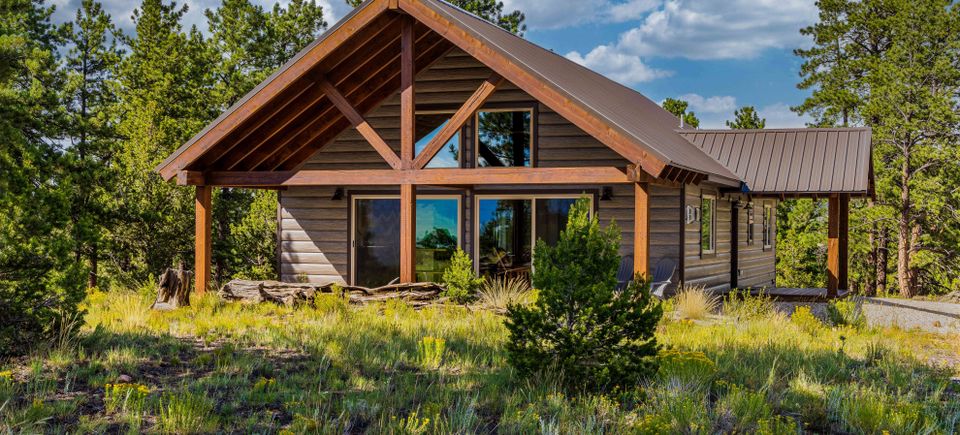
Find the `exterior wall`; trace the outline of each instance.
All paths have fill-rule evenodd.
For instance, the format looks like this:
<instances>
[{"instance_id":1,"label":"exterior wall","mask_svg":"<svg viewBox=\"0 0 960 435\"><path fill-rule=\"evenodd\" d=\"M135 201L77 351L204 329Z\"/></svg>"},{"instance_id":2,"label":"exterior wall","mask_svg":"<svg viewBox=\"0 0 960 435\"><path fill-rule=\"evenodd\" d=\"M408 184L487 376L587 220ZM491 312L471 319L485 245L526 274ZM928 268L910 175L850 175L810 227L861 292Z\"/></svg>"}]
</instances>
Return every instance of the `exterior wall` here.
<instances>
[{"instance_id":1,"label":"exterior wall","mask_svg":"<svg viewBox=\"0 0 960 435\"><path fill-rule=\"evenodd\" d=\"M721 194L716 186L705 183L700 186L685 186L685 206L699 207L702 193L716 195L716 248L713 254L701 254L699 222L685 223L684 285L702 286L711 291L726 291L731 289L732 209L737 201L744 203L750 199L743 195ZM737 268L739 288L754 288L771 287L775 285L775 262L776 215L774 211L772 224L774 231L774 237L770 248L764 250L762 242L762 212L764 203L776 209L776 199L753 199L755 214L754 243L747 245L747 212L741 207L737 207L738 219Z\"/></svg>"},{"instance_id":2,"label":"exterior wall","mask_svg":"<svg viewBox=\"0 0 960 435\"><path fill-rule=\"evenodd\" d=\"M357 192L369 193L377 189L345 186L344 199L332 200L335 187L295 187L282 192L280 203L280 258L281 280L290 281L306 278L312 282L349 281L350 194ZM488 100L487 105L533 106L536 117L534 136L534 165L541 167L608 166L625 167L628 162L580 129L511 84L505 82ZM595 195L595 208L602 225L616 221L622 232L621 254L633 253L633 187L629 185L614 185L610 200L599 200L600 186L484 186L475 190L453 190L464 195L461 202L463 210L461 247L468 253L473 253L473 195L494 192L553 191L567 193L583 192ZM461 51L455 51L416 77L417 106L457 109L492 71ZM651 191L651 268L655 268L660 258L670 257L680 266L681 212L680 189L652 186ZM304 164L304 169L384 169L389 167L355 129L351 127ZM393 96L365 117L373 127L395 151L399 151L399 96ZM473 165L474 126L471 121L462 131L462 156L467 168ZM378 190L388 194L397 189L384 188Z\"/></svg>"}]
</instances>

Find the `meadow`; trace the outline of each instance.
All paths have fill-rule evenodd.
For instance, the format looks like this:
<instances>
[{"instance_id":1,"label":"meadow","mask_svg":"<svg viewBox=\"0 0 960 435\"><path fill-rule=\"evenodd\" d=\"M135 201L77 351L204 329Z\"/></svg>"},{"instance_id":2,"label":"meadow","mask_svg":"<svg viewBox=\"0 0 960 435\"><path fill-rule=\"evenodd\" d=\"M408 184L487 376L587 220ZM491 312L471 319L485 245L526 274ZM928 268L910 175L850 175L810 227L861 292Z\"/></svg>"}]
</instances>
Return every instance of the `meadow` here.
<instances>
[{"instance_id":1,"label":"meadow","mask_svg":"<svg viewBox=\"0 0 960 435\"><path fill-rule=\"evenodd\" d=\"M521 379L509 366L502 346L508 338L501 314L476 306L445 305L415 310L399 302L355 307L332 295L323 295L311 306L290 307L225 303L212 294L194 298L193 306L171 312L150 311L151 295L147 291L92 292L83 304L88 313L76 322L78 338L65 337L28 357L0 363L0 432L323 433L792 433L806 432L919 434L960 432L960 387L950 379L957 375L960 338L892 328L868 328L843 309L835 322L821 321L802 308L791 318L774 310L770 302L751 298L722 301L710 311L687 299L668 301L657 335L662 347L657 375L634 388L602 394L579 394L562 390L559 372Z\"/></svg>"}]
</instances>

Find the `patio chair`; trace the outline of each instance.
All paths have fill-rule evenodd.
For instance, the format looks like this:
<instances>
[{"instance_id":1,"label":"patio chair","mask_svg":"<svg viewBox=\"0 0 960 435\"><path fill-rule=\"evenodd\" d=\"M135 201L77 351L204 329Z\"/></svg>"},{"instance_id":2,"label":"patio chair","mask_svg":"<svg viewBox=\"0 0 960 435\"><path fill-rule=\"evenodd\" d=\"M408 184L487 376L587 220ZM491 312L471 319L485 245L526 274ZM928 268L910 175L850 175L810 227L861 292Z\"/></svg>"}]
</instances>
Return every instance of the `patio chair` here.
<instances>
[{"instance_id":1,"label":"patio chair","mask_svg":"<svg viewBox=\"0 0 960 435\"><path fill-rule=\"evenodd\" d=\"M672 283L676 270L676 263L673 259L667 258L663 258L658 262L653 274L651 284L651 294L663 300L666 288ZM622 258L617 275L618 284L616 290L623 290L633 279L633 255L627 255Z\"/></svg>"}]
</instances>

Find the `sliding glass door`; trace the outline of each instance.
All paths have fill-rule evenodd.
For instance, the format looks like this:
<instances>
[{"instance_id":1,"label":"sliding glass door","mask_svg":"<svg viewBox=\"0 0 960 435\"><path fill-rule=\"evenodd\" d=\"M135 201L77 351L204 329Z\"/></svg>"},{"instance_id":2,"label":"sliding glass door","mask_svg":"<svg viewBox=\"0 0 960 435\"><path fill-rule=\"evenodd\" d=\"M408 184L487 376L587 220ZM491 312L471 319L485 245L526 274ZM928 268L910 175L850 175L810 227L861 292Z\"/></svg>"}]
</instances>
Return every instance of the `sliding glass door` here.
<instances>
[{"instance_id":1,"label":"sliding glass door","mask_svg":"<svg viewBox=\"0 0 960 435\"><path fill-rule=\"evenodd\" d=\"M400 233L399 223L400 203L396 196L354 196L353 201L352 267L354 284L369 287L385 285L399 277L400 263L399 253ZM449 264L453 254L459 245L460 223L460 202L458 196L425 196L418 197L416 215L416 280L421 281L440 281L443 272Z\"/></svg>"},{"instance_id":2,"label":"sliding glass door","mask_svg":"<svg viewBox=\"0 0 960 435\"><path fill-rule=\"evenodd\" d=\"M521 195L493 196L477 195L476 218L477 244L475 250L478 273L485 276L526 277L531 271L533 252L536 240L542 239L551 246L558 241L560 233L565 229L570 208L579 196L527 196Z\"/></svg>"}]
</instances>

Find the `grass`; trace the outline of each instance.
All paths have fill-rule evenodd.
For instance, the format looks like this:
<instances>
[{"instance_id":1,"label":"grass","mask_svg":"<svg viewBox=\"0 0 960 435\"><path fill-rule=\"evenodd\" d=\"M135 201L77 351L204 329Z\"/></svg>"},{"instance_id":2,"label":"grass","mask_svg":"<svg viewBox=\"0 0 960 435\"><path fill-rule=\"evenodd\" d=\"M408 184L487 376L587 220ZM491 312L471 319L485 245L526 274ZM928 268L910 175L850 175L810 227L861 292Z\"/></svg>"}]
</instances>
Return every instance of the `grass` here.
<instances>
[{"instance_id":1,"label":"grass","mask_svg":"<svg viewBox=\"0 0 960 435\"><path fill-rule=\"evenodd\" d=\"M960 338L892 328L880 329L765 313L765 301L727 301L720 315L702 316L694 323L678 312L690 308L678 299L657 329L663 347L658 374L634 389L609 395L567 395L550 373L528 379L517 377L508 365L503 347L508 336L501 316L488 310L451 305L415 310L399 302L355 307L334 296L300 308L224 303L212 295L193 298L194 306L171 312L147 311L152 298L144 292L93 293L86 301L88 313L78 342L0 364L0 432L73 432L414 433L795 433L799 431L855 433L956 433L960 428L960 398L949 377L957 375Z\"/></svg>"},{"instance_id":2,"label":"grass","mask_svg":"<svg viewBox=\"0 0 960 435\"><path fill-rule=\"evenodd\" d=\"M673 305L676 313L681 319L692 320L699 320L704 319L718 310L720 304L718 298L706 291L704 287L700 286L691 287L686 286L679 290L673 301Z\"/></svg>"}]
</instances>

